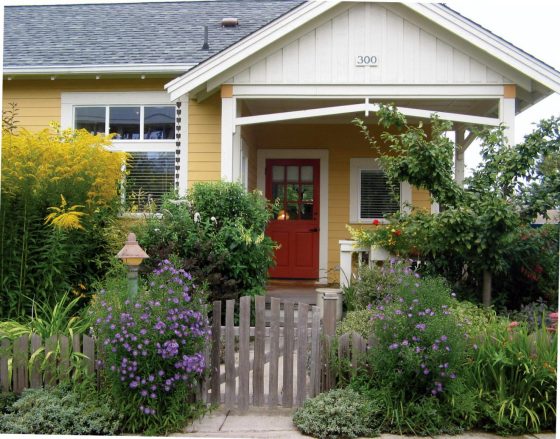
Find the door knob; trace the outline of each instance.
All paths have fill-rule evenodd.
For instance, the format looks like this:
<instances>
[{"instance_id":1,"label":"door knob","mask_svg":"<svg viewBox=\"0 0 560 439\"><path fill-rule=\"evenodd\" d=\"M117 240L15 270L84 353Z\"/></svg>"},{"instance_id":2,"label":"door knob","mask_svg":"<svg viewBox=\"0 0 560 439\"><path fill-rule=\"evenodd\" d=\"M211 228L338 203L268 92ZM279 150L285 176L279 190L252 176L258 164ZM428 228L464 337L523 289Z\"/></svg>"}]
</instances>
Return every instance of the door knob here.
<instances>
[{"instance_id":1,"label":"door knob","mask_svg":"<svg viewBox=\"0 0 560 439\"><path fill-rule=\"evenodd\" d=\"M313 228L308 231L310 232L319 232L320 229L318 228Z\"/></svg>"}]
</instances>

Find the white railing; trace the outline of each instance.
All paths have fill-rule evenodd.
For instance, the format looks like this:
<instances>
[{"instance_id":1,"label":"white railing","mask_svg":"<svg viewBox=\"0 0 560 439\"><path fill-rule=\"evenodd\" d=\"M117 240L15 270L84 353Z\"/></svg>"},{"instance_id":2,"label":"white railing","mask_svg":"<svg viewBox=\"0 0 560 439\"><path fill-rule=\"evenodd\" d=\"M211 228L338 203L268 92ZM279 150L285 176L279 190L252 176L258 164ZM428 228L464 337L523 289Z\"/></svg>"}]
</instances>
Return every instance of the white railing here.
<instances>
[{"instance_id":1,"label":"white railing","mask_svg":"<svg viewBox=\"0 0 560 439\"><path fill-rule=\"evenodd\" d=\"M370 266L377 261L385 261L391 259L391 254L385 249L377 247L362 247L358 246L356 241L350 240L339 240L340 252L340 287L343 288L349 286L352 279L356 274L354 268L359 269L364 263L368 263ZM357 265L353 261L353 255L357 253Z\"/></svg>"}]
</instances>

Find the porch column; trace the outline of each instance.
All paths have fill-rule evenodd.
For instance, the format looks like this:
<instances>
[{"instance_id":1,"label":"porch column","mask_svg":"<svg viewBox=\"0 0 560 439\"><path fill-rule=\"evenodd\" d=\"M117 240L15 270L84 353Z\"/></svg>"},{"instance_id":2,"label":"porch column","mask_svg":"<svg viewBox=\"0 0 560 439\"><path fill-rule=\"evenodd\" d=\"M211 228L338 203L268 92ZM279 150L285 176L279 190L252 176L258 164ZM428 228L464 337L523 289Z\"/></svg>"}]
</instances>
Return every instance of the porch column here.
<instances>
[{"instance_id":1,"label":"porch column","mask_svg":"<svg viewBox=\"0 0 560 439\"><path fill-rule=\"evenodd\" d=\"M234 121L236 114L236 100L233 96L233 85L222 85L221 92L222 109L221 118L221 177L226 181L234 181L234 144L235 126Z\"/></svg>"},{"instance_id":2,"label":"porch column","mask_svg":"<svg viewBox=\"0 0 560 439\"><path fill-rule=\"evenodd\" d=\"M516 110L515 106L516 94L516 85L504 85L504 94L500 101L499 120L506 126L505 135L510 145L515 145L515 118Z\"/></svg>"},{"instance_id":3,"label":"porch column","mask_svg":"<svg viewBox=\"0 0 560 439\"><path fill-rule=\"evenodd\" d=\"M462 187L464 180L464 170L465 166L464 157L464 153L467 147L465 140L465 130L463 126L459 126L455 131L455 180L458 185Z\"/></svg>"}]
</instances>

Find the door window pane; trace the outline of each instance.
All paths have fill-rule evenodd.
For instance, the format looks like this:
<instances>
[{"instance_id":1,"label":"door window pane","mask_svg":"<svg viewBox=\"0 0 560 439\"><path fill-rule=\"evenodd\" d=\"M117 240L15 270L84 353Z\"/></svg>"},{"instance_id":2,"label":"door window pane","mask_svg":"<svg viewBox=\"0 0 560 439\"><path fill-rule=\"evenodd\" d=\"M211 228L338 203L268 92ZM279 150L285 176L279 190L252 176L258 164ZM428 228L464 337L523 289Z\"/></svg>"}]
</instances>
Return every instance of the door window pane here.
<instances>
[{"instance_id":1,"label":"door window pane","mask_svg":"<svg viewBox=\"0 0 560 439\"><path fill-rule=\"evenodd\" d=\"M144 107L144 139L173 139L175 136L175 108L171 106L162 106L158 107Z\"/></svg>"},{"instance_id":2,"label":"door window pane","mask_svg":"<svg viewBox=\"0 0 560 439\"><path fill-rule=\"evenodd\" d=\"M283 182L284 180L284 166L272 166L272 181L279 182Z\"/></svg>"},{"instance_id":3,"label":"door window pane","mask_svg":"<svg viewBox=\"0 0 560 439\"><path fill-rule=\"evenodd\" d=\"M109 107L109 117L110 133L116 133L115 139L122 140L135 140L140 139L140 107Z\"/></svg>"},{"instance_id":4,"label":"door window pane","mask_svg":"<svg viewBox=\"0 0 560 439\"><path fill-rule=\"evenodd\" d=\"M288 203L286 211L287 213L287 218L285 219L293 220L297 220L298 218L298 203Z\"/></svg>"},{"instance_id":5,"label":"door window pane","mask_svg":"<svg viewBox=\"0 0 560 439\"><path fill-rule=\"evenodd\" d=\"M301 169L301 181L304 182L313 182L313 166L302 166Z\"/></svg>"},{"instance_id":6,"label":"door window pane","mask_svg":"<svg viewBox=\"0 0 560 439\"><path fill-rule=\"evenodd\" d=\"M299 179L299 167L297 166L287 166L287 176L286 181L291 182L297 182Z\"/></svg>"},{"instance_id":7,"label":"door window pane","mask_svg":"<svg viewBox=\"0 0 560 439\"><path fill-rule=\"evenodd\" d=\"M304 184L300 187L302 188L301 192L302 196L302 201L313 201L314 193L313 195L314 190L312 184Z\"/></svg>"},{"instance_id":8,"label":"door window pane","mask_svg":"<svg viewBox=\"0 0 560 439\"><path fill-rule=\"evenodd\" d=\"M280 199L282 203L284 199L284 187L283 183L273 183L272 188L272 199L274 200L278 198L279 199Z\"/></svg>"},{"instance_id":9,"label":"door window pane","mask_svg":"<svg viewBox=\"0 0 560 439\"><path fill-rule=\"evenodd\" d=\"M287 200L290 201L298 201L299 199L299 186L296 184L291 184L287 185Z\"/></svg>"},{"instance_id":10,"label":"door window pane","mask_svg":"<svg viewBox=\"0 0 560 439\"><path fill-rule=\"evenodd\" d=\"M75 129L85 129L92 134L105 134L105 123L106 107L75 107Z\"/></svg>"}]
</instances>

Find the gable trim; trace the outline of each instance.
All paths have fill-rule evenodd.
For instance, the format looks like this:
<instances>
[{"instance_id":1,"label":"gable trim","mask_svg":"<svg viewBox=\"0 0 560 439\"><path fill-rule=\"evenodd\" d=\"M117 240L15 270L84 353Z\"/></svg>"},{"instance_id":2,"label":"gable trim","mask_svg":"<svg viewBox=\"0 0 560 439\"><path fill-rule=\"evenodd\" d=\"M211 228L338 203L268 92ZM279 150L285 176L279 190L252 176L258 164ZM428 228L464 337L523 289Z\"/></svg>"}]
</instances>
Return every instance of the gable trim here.
<instances>
[{"instance_id":1,"label":"gable trim","mask_svg":"<svg viewBox=\"0 0 560 439\"><path fill-rule=\"evenodd\" d=\"M234 66L325 12L340 4L342 0L310 1L298 7L279 19L268 25L188 72L165 85L166 89L173 100L202 86L208 81L223 73ZM436 4L423 4L403 3L404 6L436 23L516 70L544 85L554 92L560 93L560 73L549 66L517 48L511 44L470 21L454 11L444 6Z\"/></svg>"}]
</instances>

